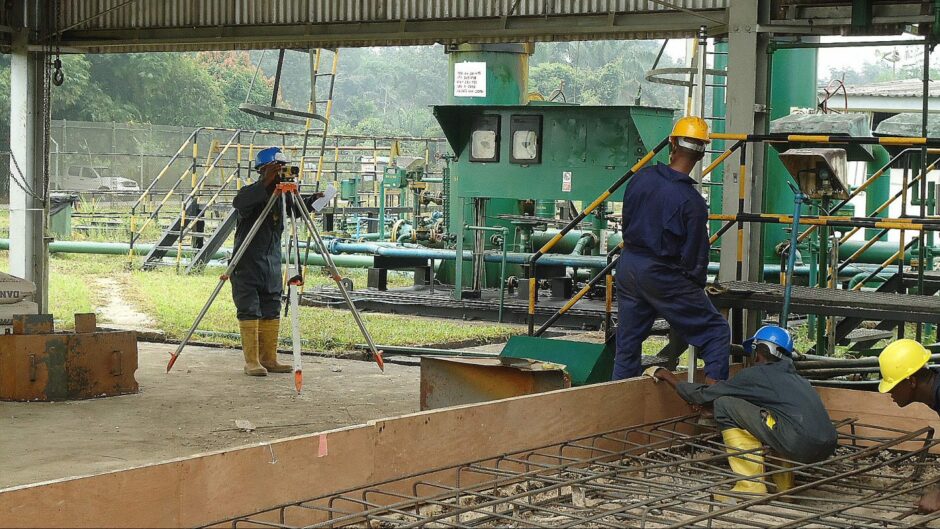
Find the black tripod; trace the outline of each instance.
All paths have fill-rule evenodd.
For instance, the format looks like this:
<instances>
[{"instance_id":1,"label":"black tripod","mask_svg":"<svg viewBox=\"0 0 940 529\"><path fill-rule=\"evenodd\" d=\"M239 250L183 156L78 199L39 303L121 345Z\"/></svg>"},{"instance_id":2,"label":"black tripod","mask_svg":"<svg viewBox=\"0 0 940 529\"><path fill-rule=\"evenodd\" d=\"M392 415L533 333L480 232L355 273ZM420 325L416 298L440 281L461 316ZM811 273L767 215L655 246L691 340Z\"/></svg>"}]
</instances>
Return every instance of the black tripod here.
<instances>
[{"instance_id":1,"label":"black tripod","mask_svg":"<svg viewBox=\"0 0 940 529\"><path fill-rule=\"evenodd\" d=\"M299 219L306 226L307 230L354 318L379 368L384 371L382 352L377 349L357 309L343 283L343 279L336 267L299 193L298 185L292 176L282 176L270 198L228 266L221 276L217 285L184 338L171 356L167 366L167 373L171 370L175 362L241 259L273 207L279 202L283 218L288 225L290 233L285 245L286 249L288 295L285 310L290 315L292 335L293 368L296 390L300 392L303 385L299 315L299 289L303 284L303 278L299 268L301 259L297 225Z\"/></svg>"}]
</instances>

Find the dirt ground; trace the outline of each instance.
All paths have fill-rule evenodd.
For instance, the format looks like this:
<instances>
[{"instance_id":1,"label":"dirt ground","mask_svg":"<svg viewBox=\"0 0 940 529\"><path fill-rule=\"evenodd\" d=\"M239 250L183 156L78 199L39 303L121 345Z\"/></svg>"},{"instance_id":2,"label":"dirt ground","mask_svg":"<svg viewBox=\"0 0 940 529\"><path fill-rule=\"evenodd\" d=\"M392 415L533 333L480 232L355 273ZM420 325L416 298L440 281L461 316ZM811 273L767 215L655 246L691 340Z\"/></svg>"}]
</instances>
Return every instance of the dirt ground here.
<instances>
[{"instance_id":1,"label":"dirt ground","mask_svg":"<svg viewBox=\"0 0 940 529\"><path fill-rule=\"evenodd\" d=\"M91 400L53 403L0 403L0 488L130 467L289 436L320 431L417 411L419 406L419 368L387 363L384 375L370 362L309 357L305 357L305 386L303 394L295 395L291 374L249 377L243 376L241 351L226 349L191 347L186 350L170 374L165 374L165 366L173 345L140 343L137 377L140 394ZM236 428L235 420L248 420L257 428L251 433Z\"/></svg>"}]
</instances>

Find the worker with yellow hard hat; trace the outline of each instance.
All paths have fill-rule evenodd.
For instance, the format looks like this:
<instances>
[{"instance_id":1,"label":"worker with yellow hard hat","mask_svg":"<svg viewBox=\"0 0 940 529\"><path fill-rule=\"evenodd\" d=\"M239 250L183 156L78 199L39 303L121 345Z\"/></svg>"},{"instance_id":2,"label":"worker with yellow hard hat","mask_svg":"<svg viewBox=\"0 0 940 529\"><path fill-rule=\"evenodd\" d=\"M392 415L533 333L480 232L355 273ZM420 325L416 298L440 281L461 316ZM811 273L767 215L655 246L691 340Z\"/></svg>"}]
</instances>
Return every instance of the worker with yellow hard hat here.
<instances>
[{"instance_id":1,"label":"worker with yellow hard hat","mask_svg":"<svg viewBox=\"0 0 940 529\"><path fill-rule=\"evenodd\" d=\"M649 335L657 315L663 317L669 324L673 335L698 348L705 363L706 379L711 382L727 379L731 337L728 322L715 308L704 290L709 262L708 207L695 181L688 175L703 158L708 141L708 126L701 117L684 117L676 123L669 138L670 148L669 164L658 164L644 168L632 177L624 194L622 215L623 249L617 263L616 278L618 305L618 320L616 336L616 351L613 380L640 376L642 344Z\"/></svg>"},{"instance_id":2,"label":"worker with yellow hard hat","mask_svg":"<svg viewBox=\"0 0 940 529\"><path fill-rule=\"evenodd\" d=\"M914 402L924 403L940 415L940 372L928 367L932 356L929 350L915 340L907 339L900 339L888 345L879 356L879 365L882 378L878 388L880 393L889 393L896 404L904 408ZM940 511L940 488L932 487L925 491L918 503L918 510L925 513Z\"/></svg>"}]
</instances>

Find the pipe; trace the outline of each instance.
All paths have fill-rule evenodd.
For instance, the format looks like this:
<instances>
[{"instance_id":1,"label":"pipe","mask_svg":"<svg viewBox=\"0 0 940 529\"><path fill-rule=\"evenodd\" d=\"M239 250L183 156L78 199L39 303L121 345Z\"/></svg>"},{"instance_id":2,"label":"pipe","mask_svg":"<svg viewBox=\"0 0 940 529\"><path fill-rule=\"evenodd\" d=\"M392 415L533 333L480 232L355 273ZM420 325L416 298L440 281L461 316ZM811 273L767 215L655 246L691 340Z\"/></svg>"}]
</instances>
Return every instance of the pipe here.
<instances>
[{"instance_id":1,"label":"pipe","mask_svg":"<svg viewBox=\"0 0 940 529\"><path fill-rule=\"evenodd\" d=\"M884 175L873 182L865 192L865 216L870 217L887 217L887 209L878 213L877 211L882 204L888 201L890 193L890 179L888 175ZM877 145L872 147L873 160L867 164L867 177L870 178L891 162L891 157L887 150L881 145ZM865 239L871 239L877 235L878 231L870 228L865 230Z\"/></svg>"},{"instance_id":2,"label":"pipe","mask_svg":"<svg viewBox=\"0 0 940 529\"><path fill-rule=\"evenodd\" d=\"M127 256L131 251L129 244L125 243L92 242L78 241L54 241L48 245L50 253L84 254L103 255L116 255ZM352 268L371 268L374 264L374 259L370 256L348 255L332 256L337 266ZM133 255L138 256L146 255L153 248L153 244L134 244ZM325 261L319 254L311 253L306 260L306 265L321 266L325 265ZM228 259L231 255L231 250L221 250L212 255L213 260ZM9 250L9 239L0 239L0 250ZM177 248L167 251L167 257L177 257ZM196 250L186 249L182 252L184 256L192 256Z\"/></svg>"},{"instance_id":3,"label":"pipe","mask_svg":"<svg viewBox=\"0 0 940 529\"><path fill-rule=\"evenodd\" d=\"M844 368L878 367L878 357L873 357L853 359L833 359L823 360L820 358L829 358L816 355L806 355L810 360L800 360L794 361L795 368L800 372L808 370L819 369ZM932 354L929 362L940 362L940 354Z\"/></svg>"},{"instance_id":4,"label":"pipe","mask_svg":"<svg viewBox=\"0 0 940 529\"><path fill-rule=\"evenodd\" d=\"M572 230L563 236L555 245L552 253L563 254L570 254L574 251L582 237L586 234L590 234L590 232L578 230ZM561 232L557 229L548 229L544 231L536 231L532 233L531 239L533 247L542 247Z\"/></svg>"},{"instance_id":5,"label":"pipe","mask_svg":"<svg viewBox=\"0 0 940 529\"><path fill-rule=\"evenodd\" d=\"M873 244L855 260L856 262L870 264L880 264L898 252L898 243L891 241L878 241ZM840 255L840 259L846 259L863 247L866 243L865 241L847 241L840 244L839 251ZM909 264L911 260L917 253L912 250L905 251L905 263ZM927 247L927 251L931 253L940 253L940 249Z\"/></svg>"},{"instance_id":6,"label":"pipe","mask_svg":"<svg viewBox=\"0 0 940 529\"><path fill-rule=\"evenodd\" d=\"M833 380L810 380L811 385L818 387L824 387L841 388L865 390L874 390L880 382L877 380L867 380L859 381L835 379Z\"/></svg>"},{"instance_id":7,"label":"pipe","mask_svg":"<svg viewBox=\"0 0 940 529\"><path fill-rule=\"evenodd\" d=\"M337 266L353 268L368 268L373 266L372 256L377 255L393 257L413 257L441 260L456 260L455 250L436 249L410 245L397 245L393 243L359 242L343 241L335 239L325 241ZM55 241L49 244L49 253L65 253L111 255L129 255L129 245L125 243L111 243L68 241ZM585 269L593 268L602 270L606 265L606 258L602 256L583 256L552 254L546 254L541 260L545 266L562 266ZM873 271L876 267L872 265L852 265L840 272L840 278L849 279L860 273ZM523 264L528 262L530 254L513 252L507 254L506 260L507 264ZM764 265L764 277L769 278L779 277L780 265ZM153 245L135 244L133 254L139 256L148 254ZM308 257L306 264L316 266L323 265L323 260L317 253L311 253ZM488 253L484 255L485 262L502 263L501 253ZM797 266L794 270L794 275L805 276L809 274L809 266ZM231 250L222 250L213 255L212 259L224 259L230 256ZM708 272L713 275L718 273L719 263L709 263ZM9 249L9 239L0 239L0 251ZM472 260L472 252L464 251L464 261ZM176 249L167 251L167 256L176 257ZM183 255L191 255L192 251L184 250ZM343 254L370 254L368 255L341 255Z\"/></svg>"},{"instance_id":8,"label":"pipe","mask_svg":"<svg viewBox=\"0 0 940 529\"><path fill-rule=\"evenodd\" d=\"M864 281L868 282L875 281L883 282L895 275L894 273L880 273L874 277L870 277L869 273L862 272L852 277L850 280L847 289L852 290L859 282Z\"/></svg>"},{"instance_id":9,"label":"pipe","mask_svg":"<svg viewBox=\"0 0 940 529\"><path fill-rule=\"evenodd\" d=\"M571 253L571 255L586 255L596 246L597 236L590 232L586 232L582 234Z\"/></svg>"}]
</instances>

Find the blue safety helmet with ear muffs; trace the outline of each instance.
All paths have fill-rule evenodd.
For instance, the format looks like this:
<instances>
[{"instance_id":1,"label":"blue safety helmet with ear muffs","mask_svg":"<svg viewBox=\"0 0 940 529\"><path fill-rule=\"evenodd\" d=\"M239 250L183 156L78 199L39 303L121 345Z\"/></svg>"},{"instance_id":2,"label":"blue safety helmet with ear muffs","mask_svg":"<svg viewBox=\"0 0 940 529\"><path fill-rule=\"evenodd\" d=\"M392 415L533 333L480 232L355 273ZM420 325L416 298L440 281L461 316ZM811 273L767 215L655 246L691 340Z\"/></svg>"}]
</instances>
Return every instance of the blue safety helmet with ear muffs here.
<instances>
[{"instance_id":1,"label":"blue safety helmet with ear muffs","mask_svg":"<svg viewBox=\"0 0 940 529\"><path fill-rule=\"evenodd\" d=\"M279 147L270 147L261 150L257 153L254 166L255 170L257 170L266 165L273 163L277 163L286 164L290 161L287 156L283 153Z\"/></svg>"},{"instance_id":2,"label":"blue safety helmet with ear muffs","mask_svg":"<svg viewBox=\"0 0 940 529\"><path fill-rule=\"evenodd\" d=\"M752 338L744 341L743 345L744 351L748 354L753 354L757 345L763 344L767 345L770 353L777 358L792 358L794 350L794 342L792 337L788 331L776 325L767 325L762 327L756 332Z\"/></svg>"}]
</instances>

